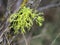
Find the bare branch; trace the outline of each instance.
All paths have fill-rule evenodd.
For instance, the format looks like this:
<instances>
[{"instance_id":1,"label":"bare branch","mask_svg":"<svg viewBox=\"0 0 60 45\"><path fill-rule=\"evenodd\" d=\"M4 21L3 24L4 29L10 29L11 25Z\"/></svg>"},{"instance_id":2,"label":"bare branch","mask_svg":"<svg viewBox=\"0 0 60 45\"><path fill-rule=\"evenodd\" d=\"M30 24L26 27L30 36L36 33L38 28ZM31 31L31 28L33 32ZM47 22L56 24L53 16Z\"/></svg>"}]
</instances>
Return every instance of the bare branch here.
<instances>
[{"instance_id":1,"label":"bare branch","mask_svg":"<svg viewBox=\"0 0 60 45\"><path fill-rule=\"evenodd\" d=\"M26 38L24 34L23 35L24 40L26 44L27 45L28 45L27 39Z\"/></svg>"},{"instance_id":2,"label":"bare branch","mask_svg":"<svg viewBox=\"0 0 60 45\"><path fill-rule=\"evenodd\" d=\"M9 30L8 26L3 32L0 32L0 39L2 37L5 32Z\"/></svg>"},{"instance_id":3,"label":"bare branch","mask_svg":"<svg viewBox=\"0 0 60 45\"><path fill-rule=\"evenodd\" d=\"M41 11L42 11L46 9L53 8L51 7L56 7L60 6L60 3L56 4L52 4L42 7L41 7L36 10Z\"/></svg>"},{"instance_id":4,"label":"bare branch","mask_svg":"<svg viewBox=\"0 0 60 45\"><path fill-rule=\"evenodd\" d=\"M51 45L54 45L55 42L60 35L60 32L52 42Z\"/></svg>"},{"instance_id":5,"label":"bare branch","mask_svg":"<svg viewBox=\"0 0 60 45\"><path fill-rule=\"evenodd\" d=\"M5 35L8 45L10 45L10 43L7 37L7 34L5 34Z\"/></svg>"}]
</instances>

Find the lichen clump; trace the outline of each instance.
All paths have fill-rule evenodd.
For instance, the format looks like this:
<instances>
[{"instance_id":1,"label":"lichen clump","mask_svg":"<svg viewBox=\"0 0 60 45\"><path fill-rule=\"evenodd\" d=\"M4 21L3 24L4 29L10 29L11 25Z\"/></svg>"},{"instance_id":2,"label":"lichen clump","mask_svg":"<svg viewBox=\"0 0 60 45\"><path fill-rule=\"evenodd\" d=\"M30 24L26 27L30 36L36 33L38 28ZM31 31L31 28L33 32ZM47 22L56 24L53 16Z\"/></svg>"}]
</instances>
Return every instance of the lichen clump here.
<instances>
[{"instance_id":1,"label":"lichen clump","mask_svg":"<svg viewBox=\"0 0 60 45\"><path fill-rule=\"evenodd\" d=\"M11 22L10 28L13 28L14 29L14 33L26 33L26 30L27 28L28 30L29 31L33 25L33 22L36 21L37 25L38 23L40 27L41 26L43 21L44 21L44 20L43 16L40 16L40 15L36 13L36 10L34 13L32 9L25 7L22 8L17 12L11 15L9 19L10 24ZM41 14L41 13L40 12L40 14ZM25 29L25 28L26 28L26 29Z\"/></svg>"}]
</instances>

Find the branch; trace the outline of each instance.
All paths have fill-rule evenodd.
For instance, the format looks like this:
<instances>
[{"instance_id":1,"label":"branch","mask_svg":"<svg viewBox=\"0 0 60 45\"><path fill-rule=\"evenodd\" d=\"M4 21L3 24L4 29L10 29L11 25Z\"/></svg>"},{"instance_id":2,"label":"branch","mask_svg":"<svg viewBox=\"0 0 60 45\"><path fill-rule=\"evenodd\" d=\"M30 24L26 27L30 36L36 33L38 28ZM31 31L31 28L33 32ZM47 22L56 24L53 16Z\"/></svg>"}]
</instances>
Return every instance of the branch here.
<instances>
[{"instance_id":1,"label":"branch","mask_svg":"<svg viewBox=\"0 0 60 45\"><path fill-rule=\"evenodd\" d=\"M51 45L55 45L54 44L59 36L60 36L60 32L52 42Z\"/></svg>"},{"instance_id":2,"label":"branch","mask_svg":"<svg viewBox=\"0 0 60 45\"><path fill-rule=\"evenodd\" d=\"M27 39L26 38L24 34L23 35L24 40L26 44L27 45L28 45Z\"/></svg>"},{"instance_id":3,"label":"branch","mask_svg":"<svg viewBox=\"0 0 60 45\"><path fill-rule=\"evenodd\" d=\"M8 45L10 45L10 43L8 39L7 34L5 34L5 35Z\"/></svg>"},{"instance_id":4,"label":"branch","mask_svg":"<svg viewBox=\"0 0 60 45\"><path fill-rule=\"evenodd\" d=\"M18 34L14 36L13 36L11 40L10 41L10 45L12 43L17 36Z\"/></svg>"},{"instance_id":5,"label":"branch","mask_svg":"<svg viewBox=\"0 0 60 45\"><path fill-rule=\"evenodd\" d=\"M60 6L60 3L56 4L52 4L42 7L41 7L36 10L40 11L44 11L43 10L51 8Z\"/></svg>"},{"instance_id":6,"label":"branch","mask_svg":"<svg viewBox=\"0 0 60 45\"><path fill-rule=\"evenodd\" d=\"M9 30L8 26L3 32L0 32L0 39L2 37L5 32Z\"/></svg>"}]
</instances>

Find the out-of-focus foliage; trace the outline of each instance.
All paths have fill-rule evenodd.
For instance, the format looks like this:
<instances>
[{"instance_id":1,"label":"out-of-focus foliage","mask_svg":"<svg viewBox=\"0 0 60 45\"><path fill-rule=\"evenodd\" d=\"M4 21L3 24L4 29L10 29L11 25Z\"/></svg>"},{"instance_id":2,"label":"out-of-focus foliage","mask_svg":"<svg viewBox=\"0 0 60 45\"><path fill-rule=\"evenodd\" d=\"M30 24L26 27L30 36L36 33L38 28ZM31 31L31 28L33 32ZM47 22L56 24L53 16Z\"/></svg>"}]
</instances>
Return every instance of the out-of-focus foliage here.
<instances>
[{"instance_id":1,"label":"out-of-focus foliage","mask_svg":"<svg viewBox=\"0 0 60 45\"><path fill-rule=\"evenodd\" d=\"M40 15L44 13L37 13L37 11L33 12L33 10L29 8L25 7L22 7L24 8L20 8L22 9L20 10L16 13L12 14L9 19L10 24L11 22L10 28L13 28L15 32L13 33L19 33L20 30L22 34L25 33L26 33L26 29L29 31L33 25L34 20L38 25L39 23L39 26L42 26L42 23L44 20L43 16Z\"/></svg>"}]
</instances>

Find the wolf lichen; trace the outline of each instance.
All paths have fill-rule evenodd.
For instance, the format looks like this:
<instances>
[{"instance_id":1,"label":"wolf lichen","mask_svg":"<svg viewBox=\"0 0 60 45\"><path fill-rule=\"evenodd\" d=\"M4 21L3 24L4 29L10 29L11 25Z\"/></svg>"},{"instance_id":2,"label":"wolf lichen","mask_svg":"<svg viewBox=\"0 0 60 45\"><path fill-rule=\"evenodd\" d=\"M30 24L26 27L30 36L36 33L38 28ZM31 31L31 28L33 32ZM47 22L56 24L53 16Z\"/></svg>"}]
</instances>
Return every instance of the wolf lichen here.
<instances>
[{"instance_id":1,"label":"wolf lichen","mask_svg":"<svg viewBox=\"0 0 60 45\"><path fill-rule=\"evenodd\" d=\"M14 33L26 33L26 30L27 28L29 32L29 30L30 30L32 26L34 21L37 21L35 22L39 24L39 26L41 26L43 21L44 21L44 18L35 12L33 12L33 10L29 8L25 7L24 7L22 8L17 12L11 15L9 19L10 24L11 22L10 28L13 28L14 29ZM26 29L25 29L25 28L26 28Z\"/></svg>"}]
</instances>

